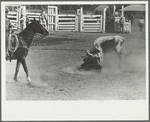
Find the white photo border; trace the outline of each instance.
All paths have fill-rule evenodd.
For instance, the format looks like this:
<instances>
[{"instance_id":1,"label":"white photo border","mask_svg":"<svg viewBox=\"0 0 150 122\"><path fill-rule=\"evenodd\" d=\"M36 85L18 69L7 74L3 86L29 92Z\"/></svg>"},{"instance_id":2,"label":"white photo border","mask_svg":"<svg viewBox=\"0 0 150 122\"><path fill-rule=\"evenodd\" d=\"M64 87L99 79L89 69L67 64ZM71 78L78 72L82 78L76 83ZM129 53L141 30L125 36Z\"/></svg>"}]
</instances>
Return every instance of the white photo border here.
<instances>
[{"instance_id":1,"label":"white photo border","mask_svg":"<svg viewBox=\"0 0 150 122\"><path fill-rule=\"evenodd\" d=\"M146 73L146 91L147 89L146 96L146 100L131 100L125 101L127 100L97 101L6 101L6 81L6 75L5 52L5 48L4 50L5 44L5 30L4 32L5 24L5 20L1 19L1 74L2 78L1 82L2 90L1 96L2 113L1 115L2 121L45 121L64 120L148 120L149 118L149 83L149 68L148 70L149 64L148 58L149 56L149 45L149 36L148 38L149 33L148 26L149 28L148 13L148 1L93 1L60 1L56 2L48 1L28 1L22 2L16 1L8 1L6 2L1 2L1 18L5 17L5 5L8 4L24 4L29 5L33 4L39 5L44 4L42 5L53 4L107 4L145 4L146 6L146 61L146 66L147 64Z\"/></svg>"}]
</instances>

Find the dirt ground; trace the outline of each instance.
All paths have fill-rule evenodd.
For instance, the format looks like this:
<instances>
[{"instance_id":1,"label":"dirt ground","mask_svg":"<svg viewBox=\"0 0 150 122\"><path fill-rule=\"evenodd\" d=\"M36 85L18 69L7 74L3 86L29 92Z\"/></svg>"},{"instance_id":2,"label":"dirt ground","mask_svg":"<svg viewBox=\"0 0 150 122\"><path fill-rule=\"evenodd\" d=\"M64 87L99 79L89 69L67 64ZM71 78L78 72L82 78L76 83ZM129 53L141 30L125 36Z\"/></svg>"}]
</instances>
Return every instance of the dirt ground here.
<instances>
[{"instance_id":1,"label":"dirt ground","mask_svg":"<svg viewBox=\"0 0 150 122\"><path fill-rule=\"evenodd\" d=\"M49 36L44 39L40 39L39 37L35 37L27 58L27 64L29 72L30 77L32 81L31 85L27 84L25 72L21 66L18 76L18 80L21 82L16 84L13 80L14 72L15 74L16 61L8 62L6 64L6 100L10 101L14 100L18 101L39 100L46 100L50 101L59 100L142 100L146 99L146 69L145 36L145 32L139 32L139 29L133 28L136 30L129 34L111 33L88 33L66 32L51 32ZM129 55L124 55L124 56L121 62L121 66L119 68L119 60L116 54L113 52L104 56L104 65L102 71L98 70L77 70L83 62L81 56L85 54L86 49L91 49L93 44L94 39L101 36L110 36L112 35L119 35L125 38L125 46L126 50Z\"/></svg>"}]
</instances>

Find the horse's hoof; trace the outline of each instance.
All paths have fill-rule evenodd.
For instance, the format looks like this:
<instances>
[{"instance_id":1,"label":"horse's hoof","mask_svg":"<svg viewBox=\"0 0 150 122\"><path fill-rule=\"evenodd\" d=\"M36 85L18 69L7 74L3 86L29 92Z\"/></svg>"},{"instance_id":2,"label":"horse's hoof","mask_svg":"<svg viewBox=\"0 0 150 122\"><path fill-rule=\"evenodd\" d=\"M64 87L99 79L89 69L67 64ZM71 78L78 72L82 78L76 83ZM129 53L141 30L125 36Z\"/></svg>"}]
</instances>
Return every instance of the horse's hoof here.
<instances>
[{"instance_id":1,"label":"horse's hoof","mask_svg":"<svg viewBox=\"0 0 150 122\"><path fill-rule=\"evenodd\" d=\"M30 77L27 77L28 84L31 84L31 80Z\"/></svg>"},{"instance_id":2,"label":"horse's hoof","mask_svg":"<svg viewBox=\"0 0 150 122\"><path fill-rule=\"evenodd\" d=\"M14 79L15 83L19 83L20 82L16 79Z\"/></svg>"}]
</instances>

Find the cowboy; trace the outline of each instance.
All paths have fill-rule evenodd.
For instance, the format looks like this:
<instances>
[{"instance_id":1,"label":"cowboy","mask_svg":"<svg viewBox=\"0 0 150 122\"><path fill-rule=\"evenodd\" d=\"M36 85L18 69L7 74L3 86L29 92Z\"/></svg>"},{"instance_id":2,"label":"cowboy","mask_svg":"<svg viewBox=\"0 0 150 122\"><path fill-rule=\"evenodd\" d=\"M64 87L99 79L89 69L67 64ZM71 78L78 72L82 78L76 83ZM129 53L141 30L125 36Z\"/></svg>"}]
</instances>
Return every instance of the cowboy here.
<instances>
[{"instance_id":1,"label":"cowboy","mask_svg":"<svg viewBox=\"0 0 150 122\"><path fill-rule=\"evenodd\" d=\"M85 59L83 59L84 62L81 66L81 68L85 68L87 65L96 66L97 69L101 69L103 64L103 55L102 50L99 50L95 48L91 49L93 50L87 50L87 54L84 56L81 57Z\"/></svg>"},{"instance_id":2,"label":"cowboy","mask_svg":"<svg viewBox=\"0 0 150 122\"><path fill-rule=\"evenodd\" d=\"M122 17L121 18L119 21L120 25L120 32L122 32L123 34L124 30L124 21Z\"/></svg>"},{"instance_id":3,"label":"cowboy","mask_svg":"<svg viewBox=\"0 0 150 122\"><path fill-rule=\"evenodd\" d=\"M6 38L5 36L6 40L6 59L9 59L10 58L9 51L8 52L10 44L9 39L9 38L11 31L10 29L12 26L9 19L8 20L7 15L9 11L9 10L6 6L5 11L5 31L6 35L5 33Z\"/></svg>"},{"instance_id":4,"label":"cowboy","mask_svg":"<svg viewBox=\"0 0 150 122\"><path fill-rule=\"evenodd\" d=\"M131 25L133 25L134 17L132 14L131 19Z\"/></svg>"},{"instance_id":5,"label":"cowboy","mask_svg":"<svg viewBox=\"0 0 150 122\"><path fill-rule=\"evenodd\" d=\"M144 21L143 17L140 17L139 22L139 27L141 33L143 30L144 25Z\"/></svg>"}]
</instances>

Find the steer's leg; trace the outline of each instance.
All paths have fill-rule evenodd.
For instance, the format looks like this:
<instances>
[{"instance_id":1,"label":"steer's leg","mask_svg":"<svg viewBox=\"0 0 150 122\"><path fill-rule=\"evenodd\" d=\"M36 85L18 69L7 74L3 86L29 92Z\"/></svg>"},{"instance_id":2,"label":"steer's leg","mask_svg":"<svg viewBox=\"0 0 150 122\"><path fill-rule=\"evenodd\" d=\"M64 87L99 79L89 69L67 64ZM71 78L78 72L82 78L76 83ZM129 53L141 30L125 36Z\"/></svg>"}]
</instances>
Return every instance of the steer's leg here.
<instances>
[{"instance_id":1,"label":"steer's leg","mask_svg":"<svg viewBox=\"0 0 150 122\"><path fill-rule=\"evenodd\" d=\"M18 74L21 62L17 59L17 62L15 71L14 80L15 82L19 82L17 79L17 74Z\"/></svg>"},{"instance_id":2,"label":"steer's leg","mask_svg":"<svg viewBox=\"0 0 150 122\"><path fill-rule=\"evenodd\" d=\"M121 68L121 64L122 54L121 50L122 52L122 47L120 41L116 47L116 52L119 58L119 63L118 67Z\"/></svg>"},{"instance_id":3,"label":"steer's leg","mask_svg":"<svg viewBox=\"0 0 150 122\"><path fill-rule=\"evenodd\" d=\"M121 50L122 52L122 47L120 41L116 47L116 51L119 58L120 60L122 58L122 54Z\"/></svg>"}]
</instances>

